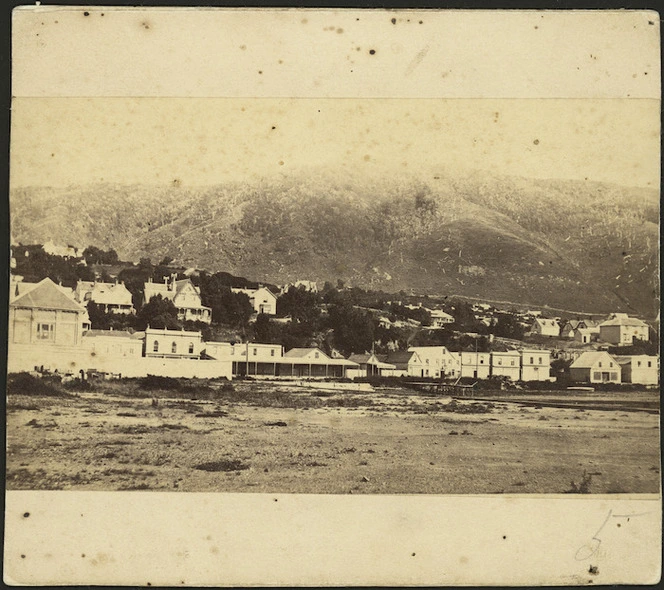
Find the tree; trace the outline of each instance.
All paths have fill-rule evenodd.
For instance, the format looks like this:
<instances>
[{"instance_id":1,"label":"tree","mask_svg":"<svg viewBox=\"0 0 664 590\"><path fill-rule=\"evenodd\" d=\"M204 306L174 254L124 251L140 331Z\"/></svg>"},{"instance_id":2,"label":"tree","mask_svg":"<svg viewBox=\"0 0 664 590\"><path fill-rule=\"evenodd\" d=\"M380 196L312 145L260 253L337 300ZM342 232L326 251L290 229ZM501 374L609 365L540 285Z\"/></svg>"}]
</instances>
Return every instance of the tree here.
<instances>
[{"instance_id":1,"label":"tree","mask_svg":"<svg viewBox=\"0 0 664 590\"><path fill-rule=\"evenodd\" d=\"M259 314L253 327L254 331L254 337L253 339L255 342L268 344L277 342L280 336L278 327L275 323L271 321L270 316L266 314Z\"/></svg>"},{"instance_id":2,"label":"tree","mask_svg":"<svg viewBox=\"0 0 664 590\"><path fill-rule=\"evenodd\" d=\"M247 326L248 322L254 311L248 296L243 293L233 293L230 287L225 284L225 277L217 275L200 275L201 302L212 309L212 318L215 323L224 324L238 328Z\"/></svg>"},{"instance_id":3,"label":"tree","mask_svg":"<svg viewBox=\"0 0 664 590\"><path fill-rule=\"evenodd\" d=\"M496 336L513 339L522 340L524 336L524 328L519 322L517 317L513 314L509 313L501 313L498 317L495 326L492 327L492 333Z\"/></svg>"},{"instance_id":4,"label":"tree","mask_svg":"<svg viewBox=\"0 0 664 590\"><path fill-rule=\"evenodd\" d=\"M145 304L137 314L137 326L141 329L148 327L162 329L166 328L171 329L181 329L182 325L177 317L178 314L177 309L171 300L165 299L160 295L156 295L151 298L149 302Z\"/></svg>"},{"instance_id":5,"label":"tree","mask_svg":"<svg viewBox=\"0 0 664 590\"><path fill-rule=\"evenodd\" d=\"M302 286L298 288L291 286L288 291L279 297L277 301L277 314L282 317L286 316L290 316L293 320L309 322L314 322L320 317L320 310L318 306L318 298L316 294L307 290Z\"/></svg>"},{"instance_id":6,"label":"tree","mask_svg":"<svg viewBox=\"0 0 664 590\"><path fill-rule=\"evenodd\" d=\"M375 326L372 317L368 312L357 309L348 304L332 305L329 310L328 321L329 327L334 330L333 342L336 348L346 355L353 353L361 353L369 350L373 347Z\"/></svg>"}]
</instances>

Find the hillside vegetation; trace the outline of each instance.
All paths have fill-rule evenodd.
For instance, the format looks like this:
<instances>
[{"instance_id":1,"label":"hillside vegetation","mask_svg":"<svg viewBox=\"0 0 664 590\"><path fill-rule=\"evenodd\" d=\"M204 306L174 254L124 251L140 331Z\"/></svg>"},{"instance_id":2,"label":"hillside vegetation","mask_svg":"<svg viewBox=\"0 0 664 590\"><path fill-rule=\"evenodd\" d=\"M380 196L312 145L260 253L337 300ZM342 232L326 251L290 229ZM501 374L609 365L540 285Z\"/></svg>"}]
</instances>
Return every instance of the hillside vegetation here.
<instances>
[{"instance_id":1,"label":"hillside vegetation","mask_svg":"<svg viewBox=\"0 0 664 590\"><path fill-rule=\"evenodd\" d=\"M22 188L11 192L12 238L21 243L42 243L51 238L57 243L114 248L122 259L173 257L175 263L216 271L225 271L276 284L301 279L336 281L391 292L403 291L443 295L452 294L583 311L624 311L654 317L658 308L658 254L659 194L654 190L622 187L600 183L503 177L483 172L467 175L444 173L426 178L405 177L373 178L337 171L314 170L294 176L273 178L250 184L233 184L195 189L179 186L161 188L104 184L64 189Z\"/></svg>"}]
</instances>

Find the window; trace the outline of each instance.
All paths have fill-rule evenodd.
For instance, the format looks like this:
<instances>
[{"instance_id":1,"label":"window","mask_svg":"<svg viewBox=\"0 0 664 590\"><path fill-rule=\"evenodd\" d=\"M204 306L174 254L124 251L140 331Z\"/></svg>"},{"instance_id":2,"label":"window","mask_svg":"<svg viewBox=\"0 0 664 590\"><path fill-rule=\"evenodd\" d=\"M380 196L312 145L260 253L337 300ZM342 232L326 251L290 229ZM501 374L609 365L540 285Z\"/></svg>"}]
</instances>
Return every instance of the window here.
<instances>
[{"instance_id":1,"label":"window","mask_svg":"<svg viewBox=\"0 0 664 590\"><path fill-rule=\"evenodd\" d=\"M425 362L428 366L429 364L429 359L427 358Z\"/></svg>"},{"instance_id":2,"label":"window","mask_svg":"<svg viewBox=\"0 0 664 590\"><path fill-rule=\"evenodd\" d=\"M593 379L596 381L600 381L601 379L601 372L594 372L593 375Z\"/></svg>"},{"instance_id":3,"label":"window","mask_svg":"<svg viewBox=\"0 0 664 590\"><path fill-rule=\"evenodd\" d=\"M613 367L613 363L611 362L609 362L609 367Z\"/></svg>"},{"instance_id":4,"label":"window","mask_svg":"<svg viewBox=\"0 0 664 590\"><path fill-rule=\"evenodd\" d=\"M253 356L256 356L257 354L257 348L253 348Z\"/></svg>"},{"instance_id":5,"label":"window","mask_svg":"<svg viewBox=\"0 0 664 590\"><path fill-rule=\"evenodd\" d=\"M483 364L484 363L484 359L480 359L480 364Z\"/></svg>"},{"instance_id":6,"label":"window","mask_svg":"<svg viewBox=\"0 0 664 590\"><path fill-rule=\"evenodd\" d=\"M497 363L498 365L502 365L502 359L498 359Z\"/></svg>"},{"instance_id":7,"label":"window","mask_svg":"<svg viewBox=\"0 0 664 590\"><path fill-rule=\"evenodd\" d=\"M319 357L319 353L317 352L315 352L314 356L317 360Z\"/></svg>"},{"instance_id":8,"label":"window","mask_svg":"<svg viewBox=\"0 0 664 590\"><path fill-rule=\"evenodd\" d=\"M275 350L273 349L271 349L270 352L271 357L274 357L275 355Z\"/></svg>"},{"instance_id":9,"label":"window","mask_svg":"<svg viewBox=\"0 0 664 590\"><path fill-rule=\"evenodd\" d=\"M542 364L542 357L539 357L538 360L538 364Z\"/></svg>"},{"instance_id":10,"label":"window","mask_svg":"<svg viewBox=\"0 0 664 590\"><path fill-rule=\"evenodd\" d=\"M194 343L190 341L188 349L189 354L193 354L194 352Z\"/></svg>"},{"instance_id":11,"label":"window","mask_svg":"<svg viewBox=\"0 0 664 590\"><path fill-rule=\"evenodd\" d=\"M515 361L513 360L511 360L511 366L514 366L515 365Z\"/></svg>"},{"instance_id":12,"label":"window","mask_svg":"<svg viewBox=\"0 0 664 590\"><path fill-rule=\"evenodd\" d=\"M171 346L171 353L173 354L177 353L177 343L174 341Z\"/></svg>"},{"instance_id":13,"label":"window","mask_svg":"<svg viewBox=\"0 0 664 590\"><path fill-rule=\"evenodd\" d=\"M610 374L610 378L612 381L616 381L618 380L616 372L611 372Z\"/></svg>"},{"instance_id":14,"label":"window","mask_svg":"<svg viewBox=\"0 0 664 590\"><path fill-rule=\"evenodd\" d=\"M41 340L54 340L55 332L55 325L47 323L37 323L37 338Z\"/></svg>"},{"instance_id":15,"label":"window","mask_svg":"<svg viewBox=\"0 0 664 590\"><path fill-rule=\"evenodd\" d=\"M156 339L153 343L153 352L155 352L155 353L159 351L159 343Z\"/></svg>"},{"instance_id":16,"label":"window","mask_svg":"<svg viewBox=\"0 0 664 590\"><path fill-rule=\"evenodd\" d=\"M637 361L637 367L641 367L641 361Z\"/></svg>"},{"instance_id":17,"label":"window","mask_svg":"<svg viewBox=\"0 0 664 590\"><path fill-rule=\"evenodd\" d=\"M652 367L652 361L647 361L647 365L649 369L650 368Z\"/></svg>"}]
</instances>

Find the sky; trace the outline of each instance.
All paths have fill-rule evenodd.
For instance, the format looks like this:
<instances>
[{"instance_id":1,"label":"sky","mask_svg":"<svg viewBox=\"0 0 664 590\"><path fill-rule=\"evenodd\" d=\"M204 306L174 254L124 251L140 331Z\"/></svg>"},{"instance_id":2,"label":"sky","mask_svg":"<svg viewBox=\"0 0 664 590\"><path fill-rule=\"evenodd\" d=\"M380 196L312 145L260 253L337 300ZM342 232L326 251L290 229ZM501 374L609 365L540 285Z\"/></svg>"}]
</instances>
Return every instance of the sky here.
<instances>
[{"instance_id":1,"label":"sky","mask_svg":"<svg viewBox=\"0 0 664 590\"><path fill-rule=\"evenodd\" d=\"M203 186L293 172L308 168L325 167L377 174L434 174L440 170L485 170L499 174L538 178L559 178L610 182L630 186L659 188L659 101L642 99L399 99L105 98L15 98L12 105L10 186L64 186L102 182L164 185L174 181L190 186Z\"/></svg>"}]
</instances>

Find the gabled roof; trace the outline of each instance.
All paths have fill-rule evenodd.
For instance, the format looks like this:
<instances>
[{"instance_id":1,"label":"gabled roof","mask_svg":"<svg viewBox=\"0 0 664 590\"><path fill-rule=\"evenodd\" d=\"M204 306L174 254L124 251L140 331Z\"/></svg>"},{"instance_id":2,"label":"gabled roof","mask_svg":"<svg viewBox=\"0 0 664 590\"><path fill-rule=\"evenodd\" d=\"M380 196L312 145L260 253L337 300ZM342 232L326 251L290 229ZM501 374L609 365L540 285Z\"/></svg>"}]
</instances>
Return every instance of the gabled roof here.
<instances>
[{"instance_id":1,"label":"gabled roof","mask_svg":"<svg viewBox=\"0 0 664 590\"><path fill-rule=\"evenodd\" d=\"M364 353L362 354L351 354L348 358L349 361L355 362L359 364L366 364L373 356L375 359L375 355L368 353Z\"/></svg>"},{"instance_id":2,"label":"gabled roof","mask_svg":"<svg viewBox=\"0 0 664 590\"><path fill-rule=\"evenodd\" d=\"M232 293L243 293L251 298L255 297L256 293L260 291L264 291L276 299L276 295L266 287L260 287L256 289L240 288L231 288Z\"/></svg>"},{"instance_id":3,"label":"gabled roof","mask_svg":"<svg viewBox=\"0 0 664 590\"><path fill-rule=\"evenodd\" d=\"M109 283L101 282L79 281L76 288L76 292L80 300L89 299L96 303L101 304L132 305L132 297L131 292L127 289L123 283ZM89 294L89 298L85 296Z\"/></svg>"},{"instance_id":4,"label":"gabled roof","mask_svg":"<svg viewBox=\"0 0 664 590\"><path fill-rule=\"evenodd\" d=\"M47 277L38 283L34 284L34 287L26 289L23 293L19 295L10 302L10 306L15 307L38 309L73 311L83 313L85 309L62 291L61 287L55 284L51 279Z\"/></svg>"},{"instance_id":5,"label":"gabled roof","mask_svg":"<svg viewBox=\"0 0 664 590\"><path fill-rule=\"evenodd\" d=\"M330 359L327 355L318 348L293 348L284 354L284 357L293 358L305 358L312 353L317 352L323 357L321 358Z\"/></svg>"},{"instance_id":6,"label":"gabled roof","mask_svg":"<svg viewBox=\"0 0 664 590\"><path fill-rule=\"evenodd\" d=\"M83 335L84 338L104 337L121 338L126 338L134 340L142 340L145 334L144 332L136 332L132 333L128 331L124 330L95 330L87 330Z\"/></svg>"},{"instance_id":7,"label":"gabled roof","mask_svg":"<svg viewBox=\"0 0 664 590\"><path fill-rule=\"evenodd\" d=\"M392 364L397 365L407 365L412 361L417 362L421 360L415 351L394 351L387 354L386 362Z\"/></svg>"},{"instance_id":8,"label":"gabled roof","mask_svg":"<svg viewBox=\"0 0 664 590\"><path fill-rule=\"evenodd\" d=\"M591 368L598 362L607 358L612 361L618 363L618 361L608 353L604 351L588 351L581 354L570 366L570 368Z\"/></svg>"}]
</instances>

